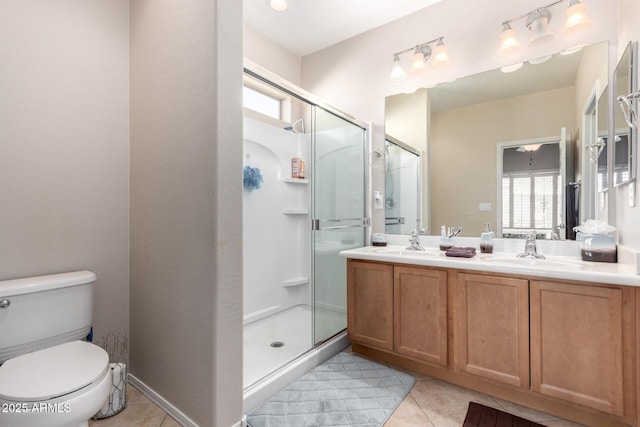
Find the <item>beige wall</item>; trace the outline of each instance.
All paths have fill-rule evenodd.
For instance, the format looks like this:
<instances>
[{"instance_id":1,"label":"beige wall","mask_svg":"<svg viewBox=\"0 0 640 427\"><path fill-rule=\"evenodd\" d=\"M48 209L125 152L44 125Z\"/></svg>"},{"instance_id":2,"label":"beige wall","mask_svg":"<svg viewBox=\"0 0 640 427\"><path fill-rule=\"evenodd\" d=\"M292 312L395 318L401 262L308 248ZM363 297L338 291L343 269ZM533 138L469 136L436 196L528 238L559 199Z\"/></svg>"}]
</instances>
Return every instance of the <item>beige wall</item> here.
<instances>
[{"instance_id":1,"label":"beige wall","mask_svg":"<svg viewBox=\"0 0 640 427\"><path fill-rule=\"evenodd\" d=\"M490 222L496 228L496 176L497 143L560 135L560 127L565 127L570 134L573 129L573 87L544 92L432 113L431 122L430 142L431 234L443 224L452 225L462 225L464 229L463 236L480 236L484 222ZM480 212L478 204L492 202L492 212Z\"/></svg>"},{"instance_id":2,"label":"beige wall","mask_svg":"<svg viewBox=\"0 0 640 427\"><path fill-rule=\"evenodd\" d=\"M301 82L301 57L286 50L249 26L245 24L243 27L243 56L248 59L294 84L300 86Z\"/></svg>"},{"instance_id":3,"label":"beige wall","mask_svg":"<svg viewBox=\"0 0 640 427\"><path fill-rule=\"evenodd\" d=\"M129 21L129 2L125 0L97 0L89 2L34 0L3 0L0 4L0 177L0 280L84 269L97 273L94 301L94 332L97 337L110 333L128 333L129 275L129 212L129 57L128 53Z\"/></svg>"},{"instance_id":4,"label":"beige wall","mask_svg":"<svg viewBox=\"0 0 640 427\"><path fill-rule=\"evenodd\" d=\"M580 44L586 45L616 38L617 12L609 1L591 1L587 6L588 13L594 20L589 30L569 37L558 36L548 43L535 48L526 47L526 40L519 40L524 47L516 54L506 57L498 56L500 22L519 16L540 6L540 2L536 0L525 0L514 2L490 1L491 7L487 7L487 3L474 0L441 1L431 7L389 23L307 56L302 59L302 87L362 120L373 122L373 148L381 148L384 143L384 96L407 92L439 82L450 81L460 77L498 68L505 65L547 55ZM437 70L430 68L421 77L411 77L399 83L389 81L389 73L394 53L443 35L451 61L449 66ZM384 231L384 216L373 210L373 232ZM372 176L373 190L384 190L384 175L375 171ZM563 22L556 11L564 7L560 5L553 10L554 16L551 25L553 32L559 32ZM527 30L518 29L519 34L524 34Z\"/></svg>"},{"instance_id":5,"label":"beige wall","mask_svg":"<svg viewBox=\"0 0 640 427\"><path fill-rule=\"evenodd\" d=\"M239 422L242 411L242 278L241 225L242 111L242 26L241 3L235 0L181 1L138 0L131 3L131 341L130 372L201 426L227 427Z\"/></svg>"}]
</instances>

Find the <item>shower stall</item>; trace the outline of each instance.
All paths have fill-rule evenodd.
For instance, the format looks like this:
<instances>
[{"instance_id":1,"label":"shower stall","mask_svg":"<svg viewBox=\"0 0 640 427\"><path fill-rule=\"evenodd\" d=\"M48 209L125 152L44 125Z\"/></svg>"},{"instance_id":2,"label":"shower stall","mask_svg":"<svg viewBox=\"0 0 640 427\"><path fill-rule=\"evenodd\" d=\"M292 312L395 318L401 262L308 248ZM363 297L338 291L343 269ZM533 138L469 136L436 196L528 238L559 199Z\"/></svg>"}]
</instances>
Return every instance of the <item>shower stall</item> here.
<instances>
[{"instance_id":1,"label":"shower stall","mask_svg":"<svg viewBox=\"0 0 640 427\"><path fill-rule=\"evenodd\" d=\"M342 250L364 246L370 231L366 200L368 172L365 168L368 150L366 125L316 100L312 96L264 71L245 68L244 124L243 213L244 375L245 410L249 410L278 389L268 388L290 373L302 369L293 378L309 369L308 363L319 363L346 344L346 261L338 254Z\"/></svg>"}]
</instances>

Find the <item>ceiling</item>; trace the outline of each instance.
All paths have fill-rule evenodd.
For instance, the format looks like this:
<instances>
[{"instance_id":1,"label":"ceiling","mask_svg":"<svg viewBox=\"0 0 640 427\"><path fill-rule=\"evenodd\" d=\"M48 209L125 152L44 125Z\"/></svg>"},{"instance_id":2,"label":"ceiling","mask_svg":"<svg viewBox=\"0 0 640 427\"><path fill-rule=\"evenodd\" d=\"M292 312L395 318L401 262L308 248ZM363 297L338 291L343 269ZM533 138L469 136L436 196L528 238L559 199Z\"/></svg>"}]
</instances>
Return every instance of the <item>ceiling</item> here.
<instances>
[{"instance_id":1,"label":"ceiling","mask_svg":"<svg viewBox=\"0 0 640 427\"><path fill-rule=\"evenodd\" d=\"M245 23L277 44L297 55L304 56L342 41L440 2L442 0L288 0L289 6L286 12L276 12L271 9L267 0L243 0L244 16Z\"/></svg>"},{"instance_id":2,"label":"ceiling","mask_svg":"<svg viewBox=\"0 0 640 427\"><path fill-rule=\"evenodd\" d=\"M465 77L449 83L442 83L430 89L431 99L431 108L433 112L502 99L573 86L582 55L582 51L569 55L556 54L544 63L536 64L525 62L522 68L515 72L505 74L498 69Z\"/></svg>"}]
</instances>

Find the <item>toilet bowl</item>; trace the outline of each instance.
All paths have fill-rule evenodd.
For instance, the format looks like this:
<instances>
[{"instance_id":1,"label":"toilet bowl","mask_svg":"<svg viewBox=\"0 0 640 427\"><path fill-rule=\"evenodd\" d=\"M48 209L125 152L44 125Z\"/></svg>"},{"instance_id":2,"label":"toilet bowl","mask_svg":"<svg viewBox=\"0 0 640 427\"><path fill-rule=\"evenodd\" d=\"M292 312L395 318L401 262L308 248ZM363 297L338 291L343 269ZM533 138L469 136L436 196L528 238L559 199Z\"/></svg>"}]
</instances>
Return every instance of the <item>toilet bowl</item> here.
<instances>
[{"instance_id":1,"label":"toilet bowl","mask_svg":"<svg viewBox=\"0 0 640 427\"><path fill-rule=\"evenodd\" d=\"M29 353L7 360L0 368L0 427L32 427L36 426L57 427L86 427L90 417L97 413L108 399L112 382L112 373L109 367L108 355L102 348L84 341L73 341Z\"/></svg>"}]
</instances>

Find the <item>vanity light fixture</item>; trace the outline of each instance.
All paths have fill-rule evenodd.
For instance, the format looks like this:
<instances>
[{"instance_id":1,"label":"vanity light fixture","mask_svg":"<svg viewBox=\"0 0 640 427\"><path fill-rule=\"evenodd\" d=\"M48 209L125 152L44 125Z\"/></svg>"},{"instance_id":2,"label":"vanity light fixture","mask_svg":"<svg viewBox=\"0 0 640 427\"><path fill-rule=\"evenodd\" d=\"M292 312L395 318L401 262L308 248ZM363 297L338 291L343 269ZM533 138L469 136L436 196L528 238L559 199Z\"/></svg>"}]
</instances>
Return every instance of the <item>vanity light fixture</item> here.
<instances>
[{"instance_id":1,"label":"vanity light fixture","mask_svg":"<svg viewBox=\"0 0 640 427\"><path fill-rule=\"evenodd\" d=\"M515 35L515 30L513 30L509 23L505 22L500 36L501 42L500 48L498 54L501 56L505 56L510 54L514 52L520 48L520 45Z\"/></svg>"},{"instance_id":2,"label":"vanity light fixture","mask_svg":"<svg viewBox=\"0 0 640 427\"><path fill-rule=\"evenodd\" d=\"M592 22L590 18L586 15L585 6L580 0L571 0L570 6L566 12L567 20L562 32L563 35L569 35L577 33L590 26Z\"/></svg>"},{"instance_id":3,"label":"vanity light fixture","mask_svg":"<svg viewBox=\"0 0 640 427\"><path fill-rule=\"evenodd\" d=\"M529 42L528 45L532 47L538 46L546 43L552 40L555 36L548 29L548 25L551 19L551 12L546 8L540 8L529 14L526 23L526 27L533 32L534 36Z\"/></svg>"},{"instance_id":4,"label":"vanity light fixture","mask_svg":"<svg viewBox=\"0 0 640 427\"><path fill-rule=\"evenodd\" d=\"M503 22L500 37L501 42L498 54L502 56L507 55L515 51L520 46L515 35L515 31L511 26L512 23L526 18L525 25L533 34L533 38L529 41L528 45L532 47L539 46L550 41L554 38L554 34L549 31L548 25L551 20L552 16L550 8L563 2L570 1L570 5L566 12L566 22L562 32L563 35L570 35L575 34L585 29L591 25L591 20L586 14L585 5L579 0L558 0L545 6L539 7L528 13L508 20Z\"/></svg>"},{"instance_id":5,"label":"vanity light fixture","mask_svg":"<svg viewBox=\"0 0 640 427\"><path fill-rule=\"evenodd\" d=\"M275 11L279 12L283 12L287 10L288 6L288 4L286 0L269 0L269 6Z\"/></svg>"},{"instance_id":6,"label":"vanity light fixture","mask_svg":"<svg viewBox=\"0 0 640 427\"><path fill-rule=\"evenodd\" d=\"M419 75L427 69L426 64L433 55L432 68L440 68L449 63L449 59L446 46L443 40L443 36L435 39L395 53L391 69L390 80L397 81L403 79L406 75L400 56L407 52L414 51L411 60L411 65L409 69L409 74L414 75ZM437 42L436 46L433 50L430 44Z\"/></svg>"}]
</instances>

